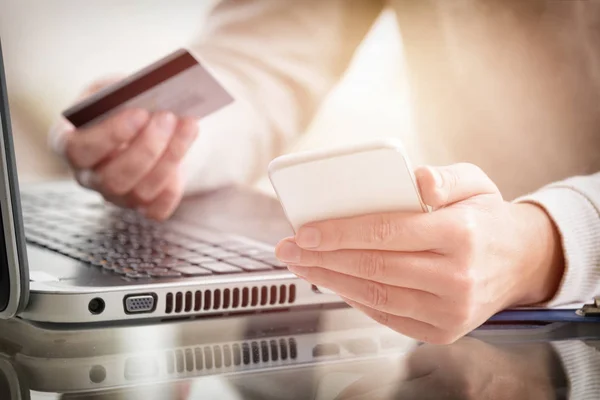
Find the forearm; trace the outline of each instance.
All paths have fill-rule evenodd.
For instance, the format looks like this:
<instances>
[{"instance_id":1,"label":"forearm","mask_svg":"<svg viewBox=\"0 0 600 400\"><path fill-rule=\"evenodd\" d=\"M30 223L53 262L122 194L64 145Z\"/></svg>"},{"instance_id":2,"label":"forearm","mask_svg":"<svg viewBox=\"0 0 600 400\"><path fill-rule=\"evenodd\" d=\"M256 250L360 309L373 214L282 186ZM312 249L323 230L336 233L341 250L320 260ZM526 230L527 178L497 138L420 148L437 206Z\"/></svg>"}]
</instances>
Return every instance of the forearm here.
<instances>
[{"instance_id":1,"label":"forearm","mask_svg":"<svg viewBox=\"0 0 600 400\"><path fill-rule=\"evenodd\" d=\"M533 194L517 199L517 203L532 203L543 209L551 220L553 225L556 229L560 239L553 248L548 248L546 254L560 248L564 265L564 270L558 288L550 298L546 299L545 304L549 306L558 306L587 302L600 293L600 173L583 177L576 177L552 184ZM534 241L538 240L537 236Z\"/></svg>"}]
</instances>

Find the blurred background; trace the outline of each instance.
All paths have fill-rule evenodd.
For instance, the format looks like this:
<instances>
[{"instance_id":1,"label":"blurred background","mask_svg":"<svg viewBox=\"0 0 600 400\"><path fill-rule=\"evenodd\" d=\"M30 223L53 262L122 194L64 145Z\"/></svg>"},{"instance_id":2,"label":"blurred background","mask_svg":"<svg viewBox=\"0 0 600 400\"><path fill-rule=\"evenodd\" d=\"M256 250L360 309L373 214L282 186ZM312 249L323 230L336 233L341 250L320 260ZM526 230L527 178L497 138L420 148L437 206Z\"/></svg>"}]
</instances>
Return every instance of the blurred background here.
<instances>
[{"instance_id":1,"label":"blurred background","mask_svg":"<svg viewBox=\"0 0 600 400\"><path fill-rule=\"evenodd\" d=\"M68 172L61 160L50 151L47 142L47 132L63 109L69 106L85 86L101 77L134 72L179 47L191 44L201 31L207 15L216 0L85 0L0 0L0 35L3 47L20 177L22 182L67 178ZM393 136L403 138L407 146L412 147L407 94L402 77L401 45L395 18L384 12L366 39L344 78L330 95L305 135L287 151L314 148L368 138ZM259 188L270 192L270 186L266 178L257 183ZM411 149L414 164L418 163L417 149Z\"/></svg>"}]
</instances>

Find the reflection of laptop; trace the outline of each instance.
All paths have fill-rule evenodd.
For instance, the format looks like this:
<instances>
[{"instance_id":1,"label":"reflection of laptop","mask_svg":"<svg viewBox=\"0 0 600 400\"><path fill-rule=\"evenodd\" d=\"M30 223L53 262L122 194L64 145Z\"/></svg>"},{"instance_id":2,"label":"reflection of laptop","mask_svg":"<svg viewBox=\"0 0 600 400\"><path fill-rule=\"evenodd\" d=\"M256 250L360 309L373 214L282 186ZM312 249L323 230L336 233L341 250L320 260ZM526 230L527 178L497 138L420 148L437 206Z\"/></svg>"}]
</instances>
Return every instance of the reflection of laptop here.
<instances>
[{"instance_id":1,"label":"reflection of laptop","mask_svg":"<svg viewBox=\"0 0 600 400\"><path fill-rule=\"evenodd\" d=\"M226 398L222 394L213 396L208 394L215 381L191 380L203 377L213 377L231 388L252 384L261 386L254 378L263 377L273 383L264 389L262 393L277 393L275 385L286 392L272 398L315 398L307 395L321 379L314 367L339 366L339 370L353 371L352 364L359 362L365 364L364 372L380 364L384 356L402 356L417 346L416 342L389 329L350 309L338 309L321 313L315 310L306 310L282 314L272 313L250 316L239 316L226 319L216 318L155 326L130 326L93 329L57 330L47 326L16 320L0 324L3 334L0 343L1 348L15 350L0 352L0 372L2 357L10 359L14 368L21 376L21 385L38 392L82 394L89 393L103 393L120 389L131 395L116 398L174 398L170 395L152 396L147 391L158 388L154 385L186 385L203 388L204 398ZM126 338L137 338L136 343L128 343Z\"/></svg>"},{"instance_id":2,"label":"reflection of laptop","mask_svg":"<svg viewBox=\"0 0 600 400\"><path fill-rule=\"evenodd\" d=\"M147 318L166 319L211 314L246 312L340 302L339 297L315 292L310 284L298 279L274 258L272 243L282 236L272 237L270 246L229 232L252 228L247 221L256 221L257 238L269 236L265 229L280 225L284 220L280 213L263 216L267 220L257 221L258 213L247 204L233 201L233 208L219 207L222 199L216 194L188 202L173 220L160 224L141 218L137 213L105 205L100 196L68 184L41 185L24 190L20 198L12 140L6 87L0 53L0 116L3 138L0 171L2 216L4 244L0 273L0 317L6 318L18 315L25 319L58 323L87 323ZM220 219L218 230L200 228ZM252 207L262 207L272 200L265 197ZM227 213L239 213L242 209L246 218ZM202 223L192 223L201 217Z\"/></svg>"}]
</instances>

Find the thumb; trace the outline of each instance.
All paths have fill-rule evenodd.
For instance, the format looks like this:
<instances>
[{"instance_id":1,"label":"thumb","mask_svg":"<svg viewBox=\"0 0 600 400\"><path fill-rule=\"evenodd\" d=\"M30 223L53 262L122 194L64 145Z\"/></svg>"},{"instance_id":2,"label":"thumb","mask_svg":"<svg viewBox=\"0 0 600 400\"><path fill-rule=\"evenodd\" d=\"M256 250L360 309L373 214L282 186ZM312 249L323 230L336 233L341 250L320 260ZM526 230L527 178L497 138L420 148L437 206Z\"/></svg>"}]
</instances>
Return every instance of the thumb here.
<instances>
[{"instance_id":1,"label":"thumb","mask_svg":"<svg viewBox=\"0 0 600 400\"><path fill-rule=\"evenodd\" d=\"M442 167L420 167L415 172L415 176L424 202L435 209L445 207L470 198L481 195L496 195L501 201L502 197L498 188L488 176L478 167L472 164L463 163Z\"/></svg>"}]
</instances>

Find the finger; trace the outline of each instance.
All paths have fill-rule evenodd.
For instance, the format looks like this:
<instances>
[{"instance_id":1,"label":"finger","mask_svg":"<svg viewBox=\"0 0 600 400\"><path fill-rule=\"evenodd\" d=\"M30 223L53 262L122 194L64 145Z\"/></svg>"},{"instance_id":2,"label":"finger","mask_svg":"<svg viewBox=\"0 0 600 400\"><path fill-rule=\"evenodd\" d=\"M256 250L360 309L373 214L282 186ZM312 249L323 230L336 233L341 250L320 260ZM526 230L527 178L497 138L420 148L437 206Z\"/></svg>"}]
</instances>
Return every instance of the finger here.
<instances>
[{"instance_id":1,"label":"finger","mask_svg":"<svg viewBox=\"0 0 600 400\"><path fill-rule=\"evenodd\" d=\"M433 294L417 290L397 287L362 279L316 267L308 267L288 266L290 271L317 286L325 287L343 297L378 311L397 316L405 317L424 322L433 326L440 324L447 324L446 318L441 310L441 300Z\"/></svg>"},{"instance_id":2,"label":"finger","mask_svg":"<svg viewBox=\"0 0 600 400\"><path fill-rule=\"evenodd\" d=\"M315 266L355 277L399 287L414 289L443 294L446 293L448 272L452 266L446 257L432 253L409 253L363 250L343 250L324 252L317 252L303 249L298 246L289 238L279 243L276 248L275 253L279 260L287 264L310 267Z\"/></svg>"},{"instance_id":3,"label":"finger","mask_svg":"<svg viewBox=\"0 0 600 400\"><path fill-rule=\"evenodd\" d=\"M307 224L299 229L295 237L296 242L301 248L324 251L329 251L343 249L358 249L404 251L420 251L435 250L442 247L447 243L449 231L451 227L445 218L440 218L432 213L381 213L356 217L330 220Z\"/></svg>"},{"instance_id":4,"label":"finger","mask_svg":"<svg viewBox=\"0 0 600 400\"><path fill-rule=\"evenodd\" d=\"M91 169L79 169L81 170L76 170L74 175L77 182L83 187L89 189L98 191L100 188L100 184L98 175Z\"/></svg>"},{"instance_id":5,"label":"finger","mask_svg":"<svg viewBox=\"0 0 600 400\"><path fill-rule=\"evenodd\" d=\"M131 191L154 166L166 149L177 123L177 118L170 112L160 112L152 116L149 123L139 135L133 140L129 146L98 171L104 190L113 195L123 195Z\"/></svg>"},{"instance_id":6,"label":"finger","mask_svg":"<svg viewBox=\"0 0 600 400\"><path fill-rule=\"evenodd\" d=\"M130 110L126 110L100 123L87 128L72 132L67 132L66 143L66 155L69 162L74 168L81 169L89 169L97 165L106 157L116 150L122 145L133 139L140 130L149 120L149 115L147 111L139 109L134 109Z\"/></svg>"},{"instance_id":7,"label":"finger","mask_svg":"<svg viewBox=\"0 0 600 400\"><path fill-rule=\"evenodd\" d=\"M443 167L422 167L416 170L415 174L423 201L435 209L451 205L478 195L492 195L497 196L501 199L500 191L491 179L478 167L472 164L466 163L461 163Z\"/></svg>"},{"instance_id":8,"label":"finger","mask_svg":"<svg viewBox=\"0 0 600 400\"><path fill-rule=\"evenodd\" d=\"M140 183L135 187L134 194L142 202L149 202L161 193L177 170L181 161L197 137L198 133L198 125L196 120L192 118L186 118L181 120L167 148L156 165Z\"/></svg>"},{"instance_id":9,"label":"finger","mask_svg":"<svg viewBox=\"0 0 600 400\"><path fill-rule=\"evenodd\" d=\"M126 196L110 196L112 195L103 194L103 197L105 201L112 203L112 204L121 208L134 208L137 204L133 202Z\"/></svg>"},{"instance_id":10,"label":"finger","mask_svg":"<svg viewBox=\"0 0 600 400\"><path fill-rule=\"evenodd\" d=\"M392 315L369 307L347 298L343 298L344 301L354 308L362 312L377 322L390 328L406 336L427 343L436 343L445 344L450 342L443 331L430 324L406 317Z\"/></svg>"},{"instance_id":11,"label":"finger","mask_svg":"<svg viewBox=\"0 0 600 400\"><path fill-rule=\"evenodd\" d=\"M180 174L176 174L174 179L169 184L154 201L140 210L146 217L160 221L165 220L171 216L181 201L183 194L183 180Z\"/></svg>"}]
</instances>

